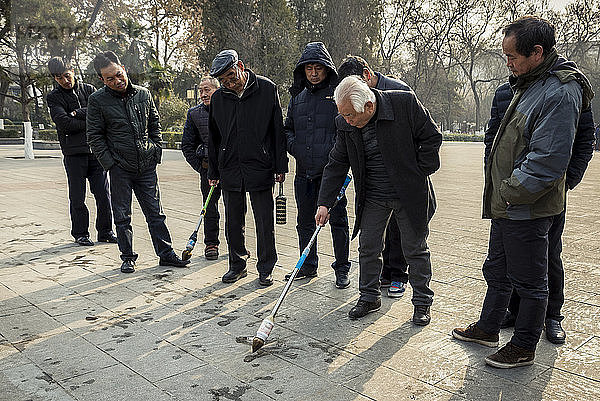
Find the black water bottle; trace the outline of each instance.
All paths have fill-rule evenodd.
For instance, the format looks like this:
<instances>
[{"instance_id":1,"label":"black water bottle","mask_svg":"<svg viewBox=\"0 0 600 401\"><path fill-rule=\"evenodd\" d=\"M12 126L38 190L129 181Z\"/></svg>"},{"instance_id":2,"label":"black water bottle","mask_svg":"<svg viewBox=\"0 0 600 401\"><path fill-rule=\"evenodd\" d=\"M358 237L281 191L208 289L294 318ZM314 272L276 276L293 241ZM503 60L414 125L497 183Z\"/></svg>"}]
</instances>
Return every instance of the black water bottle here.
<instances>
[{"instance_id":1,"label":"black water bottle","mask_svg":"<svg viewBox=\"0 0 600 401\"><path fill-rule=\"evenodd\" d=\"M287 199L284 195L283 190L283 182L279 182L279 195L275 198L276 218L276 224L282 224L280 225L286 224L286 203Z\"/></svg>"}]
</instances>

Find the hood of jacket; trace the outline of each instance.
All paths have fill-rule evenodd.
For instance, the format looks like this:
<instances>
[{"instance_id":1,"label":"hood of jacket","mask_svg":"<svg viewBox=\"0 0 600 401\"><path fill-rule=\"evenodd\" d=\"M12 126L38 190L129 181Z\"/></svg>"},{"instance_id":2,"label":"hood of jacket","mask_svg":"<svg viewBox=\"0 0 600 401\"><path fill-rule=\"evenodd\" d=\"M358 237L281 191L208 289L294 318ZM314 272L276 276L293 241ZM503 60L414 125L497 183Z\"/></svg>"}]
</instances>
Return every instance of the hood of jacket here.
<instances>
[{"instance_id":1,"label":"hood of jacket","mask_svg":"<svg viewBox=\"0 0 600 401\"><path fill-rule=\"evenodd\" d=\"M330 55L324 44L321 42L312 42L307 44L300 57L293 72L293 85L288 89L293 98L305 88L311 88L316 87L309 82L308 83L304 70L304 64L317 63L324 65L328 70L327 78L323 82L316 86L323 86L336 85L338 76L336 68Z\"/></svg>"},{"instance_id":2,"label":"hood of jacket","mask_svg":"<svg viewBox=\"0 0 600 401\"><path fill-rule=\"evenodd\" d=\"M594 93L590 83L586 76L579 70L575 62L568 60L561 56L559 56L556 62L551 69L550 73L558 77L561 82L564 83L574 80L580 84L583 90L582 105L582 110L585 110L590 107L591 101L594 97Z\"/></svg>"}]
</instances>

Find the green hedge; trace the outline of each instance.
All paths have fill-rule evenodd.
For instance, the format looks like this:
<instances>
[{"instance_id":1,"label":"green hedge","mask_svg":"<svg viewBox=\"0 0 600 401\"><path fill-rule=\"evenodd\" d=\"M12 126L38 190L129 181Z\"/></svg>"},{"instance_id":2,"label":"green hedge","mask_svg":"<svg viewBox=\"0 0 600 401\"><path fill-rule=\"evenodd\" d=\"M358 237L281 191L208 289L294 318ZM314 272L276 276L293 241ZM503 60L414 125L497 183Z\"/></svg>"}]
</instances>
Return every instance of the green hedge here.
<instances>
[{"instance_id":1,"label":"green hedge","mask_svg":"<svg viewBox=\"0 0 600 401\"><path fill-rule=\"evenodd\" d=\"M443 133L443 141L449 141L472 142L483 142L484 138L484 135L478 134L456 133Z\"/></svg>"},{"instance_id":2,"label":"green hedge","mask_svg":"<svg viewBox=\"0 0 600 401\"><path fill-rule=\"evenodd\" d=\"M38 137L36 137L40 140L51 141L58 141L58 137L57 132L55 129L45 129L43 130L39 130L38 133Z\"/></svg>"},{"instance_id":3,"label":"green hedge","mask_svg":"<svg viewBox=\"0 0 600 401\"><path fill-rule=\"evenodd\" d=\"M3 129L1 130L0 131L0 138L20 138L23 136L20 130L12 129Z\"/></svg>"},{"instance_id":4,"label":"green hedge","mask_svg":"<svg viewBox=\"0 0 600 401\"><path fill-rule=\"evenodd\" d=\"M177 143L181 143L182 137L182 133L180 132L168 131L164 131L163 133L162 131L162 136L165 148L172 149L176 149L178 148Z\"/></svg>"},{"instance_id":5,"label":"green hedge","mask_svg":"<svg viewBox=\"0 0 600 401\"><path fill-rule=\"evenodd\" d=\"M4 129L7 130L16 130L22 133L24 132L23 129L23 125L10 124L6 124L5 122Z\"/></svg>"}]
</instances>

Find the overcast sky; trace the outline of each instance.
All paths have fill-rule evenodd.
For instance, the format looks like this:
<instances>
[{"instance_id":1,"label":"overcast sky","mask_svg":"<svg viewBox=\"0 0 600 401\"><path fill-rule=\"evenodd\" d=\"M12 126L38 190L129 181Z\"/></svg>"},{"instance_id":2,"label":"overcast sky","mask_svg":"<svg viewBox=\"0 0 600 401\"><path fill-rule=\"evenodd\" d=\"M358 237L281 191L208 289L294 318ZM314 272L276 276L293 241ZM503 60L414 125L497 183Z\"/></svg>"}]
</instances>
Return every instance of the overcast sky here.
<instances>
[{"instance_id":1,"label":"overcast sky","mask_svg":"<svg viewBox=\"0 0 600 401\"><path fill-rule=\"evenodd\" d=\"M566 4L567 4L571 1L565 0L549 0L549 3L551 7L557 10L561 10L565 8Z\"/></svg>"}]
</instances>

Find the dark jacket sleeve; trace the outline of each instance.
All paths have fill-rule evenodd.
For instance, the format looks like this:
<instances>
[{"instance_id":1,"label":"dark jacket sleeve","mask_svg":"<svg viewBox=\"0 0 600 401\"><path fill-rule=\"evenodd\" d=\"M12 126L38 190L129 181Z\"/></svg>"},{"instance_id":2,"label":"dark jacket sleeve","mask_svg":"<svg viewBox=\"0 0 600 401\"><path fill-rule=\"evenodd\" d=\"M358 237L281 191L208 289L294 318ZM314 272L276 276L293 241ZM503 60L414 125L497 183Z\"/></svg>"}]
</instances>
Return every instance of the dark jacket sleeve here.
<instances>
[{"instance_id":1,"label":"dark jacket sleeve","mask_svg":"<svg viewBox=\"0 0 600 401\"><path fill-rule=\"evenodd\" d=\"M497 90L492 101L491 112L490 120L488 122L484 137L484 143L485 147L484 154L484 165L487 165L487 161L489 157L494 139L496 135L501 122L501 118L498 111L498 93Z\"/></svg>"},{"instance_id":2,"label":"dark jacket sleeve","mask_svg":"<svg viewBox=\"0 0 600 401\"><path fill-rule=\"evenodd\" d=\"M51 117L59 131L67 135L85 134L86 126L85 120L78 119L66 112L58 97L58 93L49 93L47 97L47 101Z\"/></svg>"},{"instance_id":3,"label":"dark jacket sleeve","mask_svg":"<svg viewBox=\"0 0 600 401\"><path fill-rule=\"evenodd\" d=\"M275 101L273 113L273 119L272 125L274 129L275 141L275 174L283 174L288 172L288 161L286 143L287 142L283 127L283 120L281 106L278 92L276 87L274 87L275 93ZM209 155L211 150L209 149Z\"/></svg>"},{"instance_id":4,"label":"dark jacket sleeve","mask_svg":"<svg viewBox=\"0 0 600 401\"><path fill-rule=\"evenodd\" d=\"M505 113L509 106L513 97L513 90L508 82L500 86L496 89L492 103L490 119L488 123L484 138L485 149L484 154L484 164L486 165L495 138Z\"/></svg>"},{"instance_id":5,"label":"dark jacket sleeve","mask_svg":"<svg viewBox=\"0 0 600 401\"><path fill-rule=\"evenodd\" d=\"M191 167L199 173L201 170L202 161L196 151L200 143L200 135L193 121L191 114L191 110L188 111L183 131L181 146L183 154L186 160Z\"/></svg>"},{"instance_id":6,"label":"dark jacket sleeve","mask_svg":"<svg viewBox=\"0 0 600 401\"><path fill-rule=\"evenodd\" d=\"M148 93L150 104L148 120L148 133L149 139L153 142L156 147L156 159L157 163L160 163L162 158L162 146L163 148L162 136L160 130L161 129L159 119L159 115L152 96Z\"/></svg>"},{"instance_id":7,"label":"dark jacket sleeve","mask_svg":"<svg viewBox=\"0 0 600 401\"><path fill-rule=\"evenodd\" d=\"M213 115L214 107L209 107L209 114L208 129L209 139L208 143L209 151L209 166L207 175L208 179L218 180L220 176L218 165L218 160L222 137L220 131L216 122Z\"/></svg>"},{"instance_id":8,"label":"dark jacket sleeve","mask_svg":"<svg viewBox=\"0 0 600 401\"><path fill-rule=\"evenodd\" d=\"M115 163L115 161L108 147L106 139L106 127L102 112L101 107L95 97L91 96L88 101L87 123L86 133L87 131L87 140L91 150L99 162L106 171L110 170Z\"/></svg>"},{"instance_id":9,"label":"dark jacket sleeve","mask_svg":"<svg viewBox=\"0 0 600 401\"><path fill-rule=\"evenodd\" d=\"M566 182L569 189L573 189L581 181L589 163L593 155L593 145L595 137L594 122L591 107L581 113L579 120L577 129L574 140L572 153L566 174Z\"/></svg>"},{"instance_id":10,"label":"dark jacket sleeve","mask_svg":"<svg viewBox=\"0 0 600 401\"><path fill-rule=\"evenodd\" d=\"M329 209L333 204L341 188L345 181L348 172L350 168L350 164L347 149L345 133L338 131L334 145L329 154L328 162L324 169L317 204L319 206L325 206Z\"/></svg>"},{"instance_id":11,"label":"dark jacket sleeve","mask_svg":"<svg viewBox=\"0 0 600 401\"><path fill-rule=\"evenodd\" d=\"M428 112L413 93L411 99L410 110L409 114L413 121L413 125L414 129L413 133L416 152L417 164L420 170L427 176L432 174L440 168L439 149L442 143L442 136L438 128Z\"/></svg>"},{"instance_id":12,"label":"dark jacket sleeve","mask_svg":"<svg viewBox=\"0 0 600 401\"><path fill-rule=\"evenodd\" d=\"M284 131L286 136L287 144L287 150L290 155L296 157L296 154L294 150L295 140L296 136L294 128L293 114L294 102L294 98L292 97L288 105L287 115L285 121L284 127Z\"/></svg>"}]
</instances>

